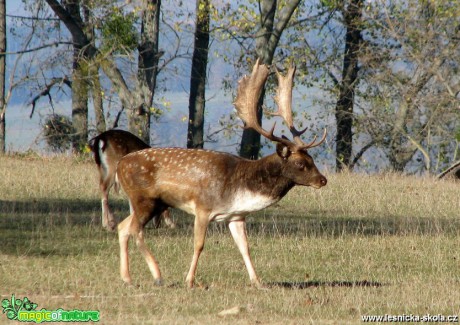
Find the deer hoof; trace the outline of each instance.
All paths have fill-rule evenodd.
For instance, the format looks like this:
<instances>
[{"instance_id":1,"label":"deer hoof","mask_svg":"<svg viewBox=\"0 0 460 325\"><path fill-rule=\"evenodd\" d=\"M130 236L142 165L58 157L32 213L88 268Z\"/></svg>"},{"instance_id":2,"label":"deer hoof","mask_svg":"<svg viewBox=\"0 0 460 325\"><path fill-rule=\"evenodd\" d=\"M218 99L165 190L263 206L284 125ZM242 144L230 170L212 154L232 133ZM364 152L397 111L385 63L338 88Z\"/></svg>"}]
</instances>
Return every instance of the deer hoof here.
<instances>
[{"instance_id":1,"label":"deer hoof","mask_svg":"<svg viewBox=\"0 0 460 325\"><path fill-rule=\"evenodd\" d=\"M159 279L155 279L154 284L157 286L163 286L164 284L163 280L160 278Z\"/></svg>"},{"instance_id":2,"label":"deer hoof","mask_svg":"<svg viewBox=\"0 0 460 325\"><path fill-rule=\"evenodd\" d=\"M267 290L270 288L266 285L265 285L262 283L258 281L257 282L253 282L252 285L255 288L259 290Z\"/></svg>"},{"instance_id":3,"label":"deer hoof","mask_svg":"<svg viewBox=\"0 0 460 325\"><path fill-rule=\"evenodd\" d=\"M107 228L107 230L113 232L115 231L117 227L117 223L115 221L111 220L112 221L109 221Z\"/></svg>"},{"instance_id":4,"label":"deer hoof","mask_svg":"<svg viewBox=\"0 0 460 325\"><path fill-rule=\"evenodd\" d=\"M140 285L136 285L130 282L124 282L124 286L127 288L134 289L139 289L140 287Z\"/></svg>"}]
</instances>

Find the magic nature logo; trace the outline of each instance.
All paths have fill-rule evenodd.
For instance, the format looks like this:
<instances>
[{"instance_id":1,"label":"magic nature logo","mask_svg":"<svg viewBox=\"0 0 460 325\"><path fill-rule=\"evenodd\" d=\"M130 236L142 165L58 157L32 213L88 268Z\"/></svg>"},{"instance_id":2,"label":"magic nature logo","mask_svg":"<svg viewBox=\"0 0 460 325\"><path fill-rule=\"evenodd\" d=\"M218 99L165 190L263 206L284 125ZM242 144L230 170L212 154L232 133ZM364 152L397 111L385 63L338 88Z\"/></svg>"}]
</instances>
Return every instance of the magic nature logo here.
<instances>
[{"instance_id":1,"label":"magic nature logo","mask_svg":"<svg viewBox=\"0 0 460 325\"><path fill-rule=\"evenodd\" d=\"M99 311L85 310L84 311L78 310L67 310L59 309L50 311L45 309L37 310L38 305L25 297L22 300L15 298L14 293L10 299L4 299L1 303L3 310L3 314L6 314L7 319L23 322L33 322L37 323L48 322L99 322Z\"/></svg>"}]
</instances>

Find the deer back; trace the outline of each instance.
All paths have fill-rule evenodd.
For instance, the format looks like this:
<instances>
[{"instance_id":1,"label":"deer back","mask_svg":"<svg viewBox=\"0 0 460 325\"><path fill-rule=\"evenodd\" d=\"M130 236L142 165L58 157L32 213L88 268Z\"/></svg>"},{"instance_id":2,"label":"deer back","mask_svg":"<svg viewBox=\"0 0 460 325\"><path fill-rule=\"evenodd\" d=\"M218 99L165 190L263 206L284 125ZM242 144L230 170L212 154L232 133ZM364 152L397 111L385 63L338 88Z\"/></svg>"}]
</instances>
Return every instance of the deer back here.
<instances>
[{"instance_id":1,"label":"deer back","mask_svg":"<svg viewBox=\"0 0 460 325\"><path fill-rule=\"evenodd\" d=\"M95 162L98 166L112 164L116 165L121 158L127 154L136 151L151 147L145 143L145 142L131 133L123 130L112 129L104 132L95 137L89 141L89 145L94 155Z\"/></svg>"},{"instance_id":2,"label":"deer back","mask_svg":"<svg viewBox=\"0 0 460 325\"><path fill-rule=\"evenodd\" d=\"M117 171L118 178L124 190L131 199L161 202L165 205L181 209L191 214L196 214L197 209L208 212L211 220L245 215L250 212L260 210L278 201L296 184L309 185L319 187L326 179L319 173L310 156L308 162L304 162L305 157L294 157L288 160L281 157L278 152L256 161L244 159L227 153L197 149L165 148L152 148L129 154L120 160ZM301 166L296 165L296 161L301 161Z\"/></svg>"}]
</instances>

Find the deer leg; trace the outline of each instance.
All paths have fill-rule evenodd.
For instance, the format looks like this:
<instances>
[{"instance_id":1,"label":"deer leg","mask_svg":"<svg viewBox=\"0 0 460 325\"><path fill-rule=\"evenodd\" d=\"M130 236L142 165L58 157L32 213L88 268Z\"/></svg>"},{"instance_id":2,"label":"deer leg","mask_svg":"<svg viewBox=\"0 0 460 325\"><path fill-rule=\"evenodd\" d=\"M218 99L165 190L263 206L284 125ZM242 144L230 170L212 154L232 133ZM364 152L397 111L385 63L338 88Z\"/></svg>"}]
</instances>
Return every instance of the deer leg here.
<instances>
[{"instance_id":1,"label":"deer leg","mask_svg":"<svg viewBox=\"0 0 460 325\"><path fill-rule=\"evenodd\" d=\"M116 224L114 217L111 211L110 210L108 203L109 192L113 184L107 179L106 179L101 182L100 187L102 194L101 205L102 203L102 226L107 229L113 231L115 230Z\"/></svg>"},{"instance_id":2,"label":"deer leg","mask_svg":"<svg viewBox=\"0 0 460 325\"><path fill-rule=\"evenodd\" d=\"M102 209L102 220L101 218L103 228L107 228L108 219L108 215L107 215L109 210L108 201L108 192L104 182L101 182L100 185L100 190L102 193L101 203Z\"/></svg>"},{"instance_id":3,"label":"deer leg","mask_svg":"<svg viewBox=\"0 0 460 325\"><path fill-rule=\"evenodd\" d=\"M169 210L165 210L161 216L164 221L166 225L167 226L172 229L176 228L176 224L174 222L171 217L170 212Z\"/></svg>"},{"instance_id":4,"label":"deer leg","mask_svg":"<svg viewBox=\"0 0 460 325\"><path fill-rule=\"evenodd\" d=\"M253 285L261 289L262 285L256 274L252 261L250 257L248 244L246 230L246 224L244 220L236 220L229 223L229 228L233 238L242 256L249 275L250 280Z\"/></svg>"},{"instance_id":5,"label":"deer leg","mask_svg":"<svg viewBox=\"0 0 460 325\"><path fill-rule=\"evenodd\" d=\"M154 228L159 228L161 225L162 220L163 220L166 226L172 229L176 228L176 225L172 219L170 215L170 211L168 210L166 210L160 215L155 216L153 220L154 224Z\"/></svg>"},{"instance_id":6,"label":"deer leg","mask_svg":"<svg viewBox=\"0 0 460 325\"><path fill-rule=\"evenodd\" d=\"M208 215L202 215L198 214L195 216L194 227L194 253L189 271L186 278L186 283L189 288L193 288L194 284L195 275L198 263L198 260L203 249L207 230L208 222Z\"/></svg>"},{"instance_id":7,"label":"deer leg","mask_svg":"<svg viewBox=\"0 0 460 325\"><path fill-rule=\"evenodd\" d=\"M118 226L118 231L120 250L120 274L123 281L128 284L131 284L132 282L129 271L129 263L128 250L130 233L129 230L133 216L133 214L129 214L131 215L121 222Z\"/></svg>"},{"instance_id":8,"label":"deer leg","mask_svg":"<svg viewBox=\"0 0 460 325\"><path fill-rule=\"evenodd\" d=\"M145 243L144 239L143 230L139 230L136 234L135 236L136 240L136 244L143 256L155 280L155 284L159 286L160 285L162 285L162 280L160 270L158 264L153 255Z\"/></svg>"}]
</instances>

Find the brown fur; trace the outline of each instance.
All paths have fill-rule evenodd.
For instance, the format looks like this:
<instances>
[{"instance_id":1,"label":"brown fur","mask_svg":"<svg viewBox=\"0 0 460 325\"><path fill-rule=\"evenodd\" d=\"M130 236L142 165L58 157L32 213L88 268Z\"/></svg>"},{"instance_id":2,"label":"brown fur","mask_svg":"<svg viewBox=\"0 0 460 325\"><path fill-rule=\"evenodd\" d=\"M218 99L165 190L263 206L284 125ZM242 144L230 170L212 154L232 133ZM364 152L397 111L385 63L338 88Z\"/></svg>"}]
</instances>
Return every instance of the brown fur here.
<instances>
[{"instance_id":1,"label":"brown fur","mask_svg":"<svg viewBox=\"0 0 460 325\"><path fill-rule=\"evenodd\" d=\"M127 261L127 252L123 251L127 246L129 237L134 236L150 267L156 281L161 283L161 275L156 261L143 242L143 228L148 221L156 217L169 207L175 207L195 215L195 252L191 268L187 277L187 285L193 286L197 261L203 247L207 224L216 219L222 219L230 222L241 222L241 233L232 232L244 258L250 261L248 251L244 222L246 215L279 201L295 185L311 186L319 188L327 184L326 178L317 169L312 159L306 151L292 152L283 149L284 145L280 144L276 153L256 161L248 160L225 153L197 149L159 148L148 149L129 154L120 160L117 172L121 186L127 194L132 208L132 214L119 225L122 261L121 270L122 277L126 282L131 283ZM245 200L244 194L255 195L255 200L246 207L244 202L240 212L237 200ZM261 285L250 262L248 269L253 284Z\"/></svg>"},{"instance_id":2,"label":"brown fur","mask_svg":"<svg viewBox=\"0 0 460 325\"><path fill-rule=\"evenodd\" d=\"M116 192L118 192L118 184L115 179L116 169L119 160L127 154L151 147L131 133L123 130L112 129L102 133L90 140L89 145L93 153L94 157L99 173L99 186L101 191L102 197L101 201L102 205L102 225L109 230L115 230L116 222L108 204L108 200L110 189L114 186ZM163 218L169 226L173 227L174 225L167 210ZM157 227L161 218L158 218Z\"/></svg>"}]
</instances>

